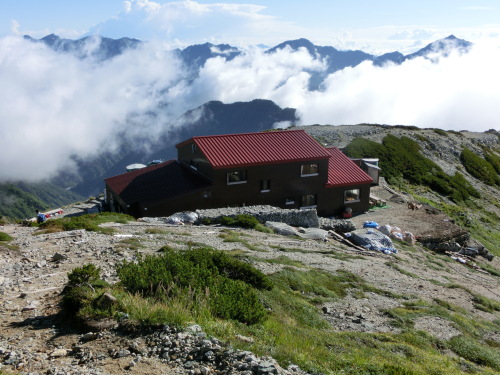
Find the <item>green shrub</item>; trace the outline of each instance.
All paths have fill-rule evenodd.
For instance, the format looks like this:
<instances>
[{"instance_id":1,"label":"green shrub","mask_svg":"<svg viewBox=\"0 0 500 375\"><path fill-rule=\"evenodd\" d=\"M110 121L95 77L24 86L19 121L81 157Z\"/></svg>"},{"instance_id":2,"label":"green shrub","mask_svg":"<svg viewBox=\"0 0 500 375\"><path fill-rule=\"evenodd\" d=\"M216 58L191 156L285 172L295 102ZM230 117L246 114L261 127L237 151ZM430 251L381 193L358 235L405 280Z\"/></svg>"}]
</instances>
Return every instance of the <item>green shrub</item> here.
<instances>
[{"instance_id":1,"label":"green shrub","mask_svg":"<svg viewBox=\"0 0 500 375\"><path fill-rule=\"evenodd\" d=\"M152 296L162 299L190 295L195 299L200 295L208 295L210 308L213 314L224 319L232 319L251 324L262 321L265 316L265 309L258 299L254 288L265 289L270 289L272 285L268 278L262 273L248 264L227 255L223 252L214 250L210 248L197 248L184 251L177 251L169 249L164 250L160 256L147 256L140 258L137 263L123 263L117 268L117 272L123 286L131 293L139 293L145 296Z\"/></svg>"},{"instance_id":2,"label":"green shrub","mask_svg":"<svg viewBox=\"0 0 500 375\"><path fill-rule=\"evenodd\" d=\"M59 231L67 231L83 229L89 231L105 233L113 233L113 228L103 228L99 227L99 224L110 222L125 223L129 221L135 221L135 219L129 215L106 212L105 213L93 214L89 214L73 217L65 217L57 219L52 219L40 224L40 228L50 232Z\"/></svg>"},{"instance_id":3,"label":"green shrub","mask_svg":"<svg viewBox=\"0 0 500 375\"><path fill-rule=\"evenodd\" d=\"M441 129L435 128L437 129L432 129L435 133L440 135L443 136L447 137L448 135L447 131Z\"/></svg>"},{"instance_id":4,"label":"green shrub","mask_svg":"<svg viewBox=\"0 0 500 375\"><path fill-rule=\"evenodd\" d=\"M0 241L11 241L13 239L9 234L2 232L0 232Z\"/></svg>"},{"instance_id":5,"label":"green shrub","mask_svg":"<svg viewBox=\"0 0 500 375\"><path fill-rule=\"evenodd\" d=\"M496 349L491 348L480 344L476 341L462 335L451 338L448 343L449 347L458 355L470 361L483 366L488 366L500 372L500 352Z\"/></svg>"},{"instance_id":6,"label":"green shrub","mask_svg":"<svg viewBox=\"0 0 500 375\"><path fill-rule=\"evenodd\" d=\"M74 269L68 274L69 286L75 286L92 283L99 280L100 274L100 269L93 264L87 264L83 266Z\"/></svg>"},{"instance_id":7,"label":"green shrub","mask_svg":"<svg viewBox=\"0 0 500 375\"><path fill-rule=\"evenodd\" d=\"M425 142L428 143L431 141L428 138L420 134L414 134L414 137L421 141L421 142Z\"/></svg>"},{"instance_id":8,"label":"green shrub","mask_svg":"<svg viewBox=\"0 0 500 375\"><path fill-rule=\"evenodd\" d=\"M220 224L224 225L225 226L231 226L235 225L235 219L232 217L224 216L220 218Z\"/></svg>"},{"instance_id":9,"label":"green shrub","mask_svg":"<svg viewBox=\"0 0 500 375\"><path fill-rule=\"evenodd\" d=\"M360 158L365 157L376 157L380 159L381 175L385 177L390 183L395 183L403 179L413 184L420 185L425 185L441 195L450 197L456 203L464 201L471 197L479 197L479 192L458 172L453 176L449 176L435 163L431 160L423 156L420 152L420 147L418 143L407 137L398 138L390 134L383 138L382 145L362 138L355 138L344 150L348 156ZM435 131L442 132L448 136L447 132L435 128ZM424 140L421 136L420 140Z\"/></svg>"},{"instance_id":10,"label":"green shrub","mask_svg":"<svg viewBox=\"0 0 500 375\"><path fill-rule=\"evenodd\" d=\"M265 233L273 234L275 232L270 228L269 228L264 225L259 223L253 229L260 232Z\"/></svg>"},{"instance_id":11,"label":"green shrub","mask_svg":"<svg viewBox=\"0 0 500 375\"><path fill-rule=\"evenodd\" d=\"M210 218L206 217L205 217L201 220L201 224L206 225L210 225L212 224L212 220Z\"/></svg>"},{"instance_id":12,"label":"green shrub","mask_svg":"<svg viewBox=\"0 0 500 375\"><path fill-rule=\"evenodd\" d=\"M469 173L477 179L489 185L500 184L500 180L493 166L487 161L474 153L470 150L464 147L460 156L461 163Z\"/></svg>"},{"instance_id":13,"label":"green shrub","mask_svg":"<svg viewBox=\"0 0 500 375\"><path fill-rule=\"evenodd\" d=\"M357 137L352 140L343 150L349 157L356 158L370 157L375 158L380 158L382 162L385 158L385 148L380 144L370 140L361 137Z\"/></svg>"},{"instance_id":14,"label":"green shrub","mask_svg":"<svg viewBox=\"0 0 500 375\"><path fill-rule=\"evenodd\" d=\"M485 160L489 162L493 167L497 173L498 174L500 174L500 157L491 150L486 147L483 147L483 153Z\"/></svg>"},{"instance_id":15,"label":"green shrub","mask_svg":"<svg viewBox=\"0 0 500 375\"><path fill-rule=\"evenodd\" d=\"M235 217L235 221L236 225L245 228L253 228L259 224L259 221L253 216L245 214L241 214L243 215L238 215Z\"/></svg>"},{"instance_id":16,"label":"green shrub","mask_svg":"<svg viewBox=\"0 0 500 375\"><path fill-rule=\"evenodd\" d=\"M66 311L72 314L77 318L82 317L80 313L82 309L89 308L96 298L96 294L98 296L102 295L101 289L109 287L109 286L104 280L100 279L100 269L93 264L85 264L87 265L73 269L68 275L68 283L63 292L63 297L62 304Z\"/></svg>"},{"instance_id":17,"label":"green shrub","mask_svg":"<svg viewBox=\"0 0 500 375\"><path fill-rule=\"evenodd\" d=\"M261 223L254 217L254 216L246 214L239 214L234 217L222 216L219 223L225 226L238 226L243 228L252 229L253 229Z\"/></svg>"}]
</instances>

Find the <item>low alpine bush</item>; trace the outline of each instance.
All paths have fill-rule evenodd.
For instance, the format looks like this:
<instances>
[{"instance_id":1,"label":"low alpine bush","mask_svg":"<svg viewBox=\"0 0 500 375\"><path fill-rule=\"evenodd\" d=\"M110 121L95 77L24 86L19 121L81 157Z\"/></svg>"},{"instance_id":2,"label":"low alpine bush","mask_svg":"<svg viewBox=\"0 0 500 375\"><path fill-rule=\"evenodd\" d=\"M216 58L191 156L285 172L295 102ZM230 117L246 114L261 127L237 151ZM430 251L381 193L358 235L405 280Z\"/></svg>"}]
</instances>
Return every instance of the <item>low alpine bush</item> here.
<instances>
[{"instance_id":1,"label":"low alpine bush","mask_svg":"<svg viewBox=\"0 0 500 375\"><path fill-rule=\"evenodd\" d=\"M493 165L489 162L481 157L470 150L464 147L460 156L461 163L469 173L476 178L489 185L500 184L500 180L496 171Z\"/></svg>"},{"instance_id":2,"label":"low alpine bush","mask_svg":"<svg viewBox=\"0 0 500 375\"><path fill-rule=\"evenodd\" d=\"M195 300L200 295L208 295L208 303L211 310L214 315L224 319L233 319L250 324L257 323L263 320L266 314L264 307L259 301L255 289L271 289L272 285L265 275L250 265L227 255L223 252L204 247L191 249L186 251L178 251L167 248L158 256L142 256L137 263L123 263L116 268L123 287L130 293L139 293L145 297L155 297L161 299L173 298L190 295Z\"/></svg>"},{"instance_id":3,"label":"low alpine bush","mask_svg":"<svg viewBox=\"0 0 500 375\"><path fill-rule=\"evenodd\" d=\"M344 150L348 156L357 158L368 157L375 157L380 159L381 174L390 181L394 181L402 178L413 184L420 185L424 185L443 196L447 196L456 203L464 201L471 197L479 197L479 192L458 172L453 176L448 175L435 163L421 154L419 144L408 137L403 137L399 138L390 134L383 138L382 144L362 138L355 138ZM491 165L487 162L471 152L474 156L474 161L478 158L492 169ZM447 132L436 129L439 134L448 135ZM469 171L466 163L464 163L465 168ZM469 154L464 150L467 155Z\"/></svg>"},{"instance_id":4,"label":"low alpine bush","mask_svg":"<svg viewBox=\"0 0 500 375\"><path fill-rule=\"evenodd\" d=\"M9 234L2 232L0 232L0 241L11 241L13 239Z\"/></svg>"}]
</instances>

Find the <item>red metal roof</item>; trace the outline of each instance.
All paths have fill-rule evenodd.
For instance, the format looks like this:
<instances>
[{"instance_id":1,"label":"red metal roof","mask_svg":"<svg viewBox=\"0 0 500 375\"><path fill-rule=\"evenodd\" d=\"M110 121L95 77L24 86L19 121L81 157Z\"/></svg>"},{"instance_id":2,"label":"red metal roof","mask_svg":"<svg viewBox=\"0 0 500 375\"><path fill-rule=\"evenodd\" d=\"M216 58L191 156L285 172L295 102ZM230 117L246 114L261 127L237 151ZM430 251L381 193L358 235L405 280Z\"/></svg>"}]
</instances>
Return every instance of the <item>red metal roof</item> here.
<instances>
[{"instance_id":1,"label":"red metal roof","mask_svg":"<svg viewBox=\"0 0 500 375\"><path fill-rule=\"evenodd\" d=\"M330 155L328 171L328 181L325 187L337 187L355 185L368 184L373 182L373 179L337 148L334 147L330 148L325 148Z\"/></svg>"},{"instance_id":2,"label":"red metal roof","mask_svg":"<svg viewBox=\"0 0 500 375\"><path fill-rule=\"evenodd\" d=\"M252 133L194 137L175 146L178 148L194 142L207 158L214 169L243 167L288 162L316 160L329 158L330 154L327 150L303 130L290 130L286 131L275 131Z\"/></svg>"},{"instance_id":3,"label":"red metal roof","mask_svg":"<svg viewBox=\"0 0 500 375\"><path fill-rule=\"evenodd\" d=\"M129 172L105 179L105 183L127 204L131 204L135 202L140 202L143 204L153 202L159 202L179 196L195 190L202 189L212 185L208 181L182 166L175 160L171 160L165 162Z\"/></svg>"}]
</instances>

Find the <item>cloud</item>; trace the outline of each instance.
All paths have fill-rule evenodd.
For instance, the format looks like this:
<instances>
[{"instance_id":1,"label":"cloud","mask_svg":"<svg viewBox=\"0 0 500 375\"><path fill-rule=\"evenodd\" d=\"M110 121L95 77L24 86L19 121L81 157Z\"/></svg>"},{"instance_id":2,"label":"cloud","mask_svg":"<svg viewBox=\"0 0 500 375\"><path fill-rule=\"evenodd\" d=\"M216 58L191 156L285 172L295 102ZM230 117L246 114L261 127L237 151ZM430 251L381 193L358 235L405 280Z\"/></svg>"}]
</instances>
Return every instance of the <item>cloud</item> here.
<instances>
[{"instance_id":1,"label":"cloud","mask_svg":"<svg viewBox=\"0 0 500 375\"><path fill-rule=\"evenodd\" d=\"M229 43L235 45L248 45L257 43L265 40L269 43L281 43L286 35L296 35L297 38L305 35L305 30L289 22L282 21L278 18L265 13L266 7L261 5L247 4L216 3L204 4L189 0L179 1L173 1L162 3L149 0L131 0L124 2L124 11L112 18L92 28L88 34L98 34L114 38L118 38L127 35L144 40L167 40L171 43L175 42L184 46L197 43L211 42L215 43Z\"/></svg>"},{"instance_id":2,"label":"cloud","mask_svg":"<svg viewBox=\"0 0 500 375\"><path fill-rule=\"evenodd\" d=\"M340 124L373 123L413 125L446 129L482 131L498 127L500 92L500 76L496 73L500 56L499 44L476 44L468 54L451 53L446 57L430 60L419 58L397 65L377 67L368 62L327 76L320 91L309 91L309 80L313 72L325 74L325 62L316 60L304 49L294 52L288 48L269 55L257 48L250 48L245 54L228 61L221 57L209 59L196 78L186 76L188 70L161 44L146 43L139 50L131 50L111 60L100 62L90 59L80 60L68 54L56 53L42 44L29 42L18 37L0 38L0 150L0 180L37 180L54 176L58 171L74 168L73 158L86 158L115 150L118 139L127 139L135 149L146 148L162 134L182 124L179 118L181 114L210 100L220 100L227 103L252 100L257 98L273 100L282 107L295 107L301 115L303 124ZM95 44L89 44L87 48L95 48Z\"/></svg>"},{"instance_id":3,"label":"cloud","mask_svg":"<svg viewBox=\"0 0 500 375\"><path fill-rule=\"evenodd\" d=\"M374 66L368 61L354 68L348 68L327 76L321 91L310 91L308 84L310 74L304 71L321 71L325 66L310 57L305 50L293 53L289 50L283 50L271 55L256 51L228 62L221 58L209 60L190 89L192 94L206 93L207 98L221 100L225 102L242 101L260 98L273 100L281 106L298 108L303 124L353 124L367 122L372 123L414 125L421 127L434 127L446 129L483 131L498 127L500 93L497 89L500 85L500 76L496 73L500 54L498 44L492 45L478 44L468 54L450 53L448 57L419 58L407 61L401 65Z\"/></svg>"},{"instance_id":4,"label":"cloud","mask_svg":"<svg viewBox=\"0 0 500 375\"><path fill-rule=\"evenodd\" d=\"M185 104L175 100L178 92L182 92L183 74L178 63L170 53L152 45L147 45L141 50L131 51L105 63L95 63L90 60L79 60L68 54L59 54L38 43L32 43L17 37L0 39L0 146L2 153L0 160L0 180L10 179L37 180L51 177L59 170L73 167L73 156L85 158L117 147L115 142L118 136L134 140L136 147L147 143L151 137L155 137L171 116L176 117L188 108ZM156 110L162 106L163 110L157 115ZM164 103L170 103L167 109Z\"/></svg>"},{"instance_id":5,"label":"cloud","mask_svg":"<svg viewBox=\"0 0 500 375\"><path fill-rule=\"evenodd\" d=\"M477 45L467 54L451 53L447 58L441 58L435 62L422 58L407 61L401 65L390 65L380 68L367 63L333 74L326 79L324 92L308 93L307 98L301 110L304 123L352 124L366 122L373 123L415 125L421 127L433 127L445 129L482 131L498 127L497 119L500 114L500 109L496 104L500 99L500 94L496 89L500 83L500 78L496 72L500 54L498 47Z\"/></svg>"}]
</instances>

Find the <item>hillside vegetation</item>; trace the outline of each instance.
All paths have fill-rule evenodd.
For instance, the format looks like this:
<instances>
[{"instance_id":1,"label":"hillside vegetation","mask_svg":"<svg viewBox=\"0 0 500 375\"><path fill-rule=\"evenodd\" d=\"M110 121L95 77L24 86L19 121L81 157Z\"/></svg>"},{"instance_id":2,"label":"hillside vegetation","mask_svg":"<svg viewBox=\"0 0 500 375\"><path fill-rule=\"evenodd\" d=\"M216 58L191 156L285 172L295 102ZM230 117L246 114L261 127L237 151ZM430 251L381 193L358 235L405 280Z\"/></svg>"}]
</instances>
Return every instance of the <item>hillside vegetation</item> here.
<instances>
[{"instance_id":1,"label":"hillside vegetation","mask_svg":"<svg viewBox=\"0 0 500 375\"><path fill-rule=\"evenodd\" d=\"M0 217L4 216L14 219L23 219L34 216L37 209L42 211L62 206L82 200L81 196L58 186L47 182L30 183L22 182L16 182L18 183L0 184Z\"/></svg>"},{"instance_id":2,"label":"hillside vegetation","mask_svg":"<svg viewBox=\"0 0 500 375\"><path fill-rule=\"evenodd\" d=\"M471 236L482 244L496 256L500 256L500 133L494 130L484 133L457 132L438 129L422 129L412 126L391 126L362 124L353 126L305 126L304 129L321 143L342 148L349 157L379 158L381 173L392 188L410 195L416 201L429 204L449 215L454 222L470 232Z\"/></svg>"},{"instance_id":3,"label":"hillside vegetation","mask_svg":"<svg viewBox=\"0 0 500 375\"><path fill-rule=\"evenodd\" d=\"M18 295L17 282L30 277L32 283L20 286L30 301L36 298L41 300L36 312L22 309L27 300L0 294L0 301L9 300L6 308L18 312L4 315L4 329L0 334L0 346L11 348L29 358L49 347L73 348L65 357L26 361L26 370L58 368L70 372L82 364L90 369L101 368L118 375L131 360L130 347L143 353L137 365L151 366L145 373L159 372L160 366L187 366L243 375L244 365L225 362L225 354L241 350L275 358L283 368L293 363L310 374L463 374L497 374L500 370L499 263L477 260L478 269L470 268L447 257L416 245L397 243L398 255L358 252L334 240L318 241L287 237L234 226L176 226L138 222L127 216L103 213L53 220L54 224L29 227L6 226L0 247L0 260L4 261L3 280L12 279L8 292ZM213 336L225 344L208 355L197 355L178 332L195 323L203 327L198 339L212 341ZM16 265L26 258L27 253L32 261L20 270ZM53 314L59 300L63 314ZM73 231L80 228L99 228L103 230ZM157 332L161 340L151 339L151 332ZM0 358L8 362L9 348ZM96 334L100 327L107 327L108 331ZM112 372L110 363L119 363ZM71 230L66 235L55 230ZM55 252L59 253L58 261L53 261ZM84 353L99 353L85 358Z\"/></svg>"},{"instance_id":4,"label":"hillside vegetation","mask_svg":"<svg viewBox=\"0 0 500 375\"><path fill-rule=\"evenodd\" d=\"M464 177L459 171L451 176L447 175L440 166L420 153L421 148L418 143L407 137L397 137L388 133L380 144L363 138L356 138L343 150L347 155L354 158L367 158L374 157L380 159L381 175L385 177L390 184L397 185L401 178L413 185L423 185L442 195L449 197L455 203L463 202L472 197L479 198L480 194ZM492 169L488 162L464 148L464 152L468 151L467 155L472 153L477 159L469 158L469 169L475 170L479 159ZM477 174L482 175L479 170Z\"/></svg>"}]
</instances>

